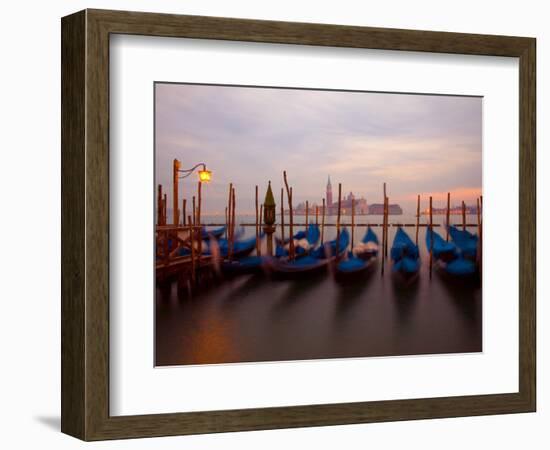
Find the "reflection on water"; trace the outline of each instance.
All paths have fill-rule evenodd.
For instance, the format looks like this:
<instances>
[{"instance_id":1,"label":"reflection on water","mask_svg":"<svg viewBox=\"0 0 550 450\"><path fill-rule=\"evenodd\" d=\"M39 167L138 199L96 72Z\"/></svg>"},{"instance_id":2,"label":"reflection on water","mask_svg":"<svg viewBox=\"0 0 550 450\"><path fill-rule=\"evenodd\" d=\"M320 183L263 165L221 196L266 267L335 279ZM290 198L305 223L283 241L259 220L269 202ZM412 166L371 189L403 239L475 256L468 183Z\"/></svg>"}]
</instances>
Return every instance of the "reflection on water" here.
<instances>
[{"instance_id":1,"label":"reflection on water","mask_svg":"<svg viewBox=\"0 0 550 450\"><path fill-rule=\"evenodd\" d=\"M356 282L344 285L337 283L327 274L300 281L274 281L263 275L246 276L213 284L204 292L192 299L178 300L175 287L156 291L156 365L173 365L315 359L352 357L475 352L482 351L482 313L481 290L479 285L453 284L434 273L430 280L428 269L428 256L424 243L425 229L421 229L419 239L423 264L418 282L405 287L395 282L389 269L380 276L380 262L375 272ZM414 240L414 228L406 229ZM389 229L391 243L395 229ZM359 229L356 236L360 238L364 230ZM475 216L468 221L475 222Z\"/></svg>"}]
</instances>

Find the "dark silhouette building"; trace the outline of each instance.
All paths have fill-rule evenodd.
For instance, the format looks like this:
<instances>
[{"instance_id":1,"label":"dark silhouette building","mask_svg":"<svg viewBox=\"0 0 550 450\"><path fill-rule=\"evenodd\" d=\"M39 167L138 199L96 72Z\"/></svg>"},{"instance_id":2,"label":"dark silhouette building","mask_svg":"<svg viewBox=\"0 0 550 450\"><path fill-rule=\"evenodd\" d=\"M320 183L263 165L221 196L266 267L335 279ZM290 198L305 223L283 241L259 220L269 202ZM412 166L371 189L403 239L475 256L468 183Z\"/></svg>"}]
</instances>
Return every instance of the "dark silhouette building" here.
<instances>
[{"instance_id":1,"label":"dark silhouette building","mask_svg":"<svg viewBox=\"0 0 550 450\"><path fill-rule=\"evenodd\" d=\"M341 215L351 215L353 202L355 202L355 215L369 215L367 214L379 215L383 214L383 204L376 204L368 205L365 197L357 198L353 192L350 192L341 199ZM338 199L333 197L331 180L329 175L327 180L325 201L326 205L325 215L329 216L334 216L338 214ZM322 206L311 202L308 206L308 214L312 216L318 211L320 215L322 212ZM401 207L397 204L389 204L389 214L394 215L399 215L403 213ZM306 212L306 203L302 202L294 208L294 213L298 215L304 215Z\"/></svg>"},{"instance_id":2,"label":"dark silhouette building","mask_svg":"<svg viewBox=\"0 0 550 450\"><path fill-rule=\"evenodd\" d=\"M329 207L333 204L332 187L330 178L330 174L328 177L328 180L326 188L326 202L328 207Z\"/></svg>"},{"instance_id":3,"label":"dark silhouette building","mask_svg":"<svg viewBox=\"0 0 550 450\"><path fill-rule=\"evenodd\" d=\"M341 214L346 215L351 215L353 201L355 201L355 215L364 215L368 214L368 208L367 201L364 197L358 198L351 192L341 200ZM338 211L338 200L334 201L331 182L329 174L326 191L327 215L337 215Z\"/></svg>"},{"instance_id":4,"label":"dark silhouette building","mask_svg":"<svg viewBox=\"0 0 550 450\"><path fill-rule=\"evenodd\" d=\"M370 204L368 210L368 214L373 215L383 215L384 213L384 205L381 203L377 203L375 204ZM388 214L391 215L402 215L403 213L402 208L397 204L389 204L388 207Z\"/></svg>"}]
</instances>

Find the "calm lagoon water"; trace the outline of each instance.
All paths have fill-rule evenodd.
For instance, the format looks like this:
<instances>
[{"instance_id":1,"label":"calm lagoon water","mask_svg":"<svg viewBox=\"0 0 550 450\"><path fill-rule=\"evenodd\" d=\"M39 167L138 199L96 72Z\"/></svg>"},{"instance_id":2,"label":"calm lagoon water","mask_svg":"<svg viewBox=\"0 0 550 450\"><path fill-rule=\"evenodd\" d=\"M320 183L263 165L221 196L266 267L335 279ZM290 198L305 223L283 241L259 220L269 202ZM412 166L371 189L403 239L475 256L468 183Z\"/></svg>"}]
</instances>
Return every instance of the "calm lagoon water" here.
<instances>
[{"instance_id":1,"label":"calm lagoon water","mask_svg":"<svg viewBox=\"0 0 550 450\"><path fill-rule=\"evenodd\" d=\"M428 265L429 257L425 244L425 228L421 226L419 234L422 265L419 281L412 286L405 287L394 282L391 272L391 262L387 259L385 274L381 277L379 260L377 270L366 278L349 285L338 284L327 274L300 281L274 281L263 275L245 276L227 281L216 282L191 299L178 299L175 284L169 289L156 291L156 333L155 354L156 366L294 360L334 358L477 352L482 351L482 305L481 286L451 284L434 272L430 281ZM382 223L382 216L364 216L355 218L357 223ZM415 223L414 216L390 216L390 223ZM325 228L325 239L332 239L336 232L335 226ZM367 228L356 228L355 239L360 240ZM389 228L390 247L397 228ZM415 228L404 228L414 241ZM467 216L467 223L477 224L476 216ZM443 223L445 216L434 216L434 223ZM461 216L451 216L451 223L461 223ZM240 222L253 222L253 217L239 217ZM250 226L245 235L254 235L254 229ZM381 240L381 227L376 227L375 232ZM350 217L343 217L342 222L350 222ZM426 223L428 217L421 217L421 223ZM443 235L445 228L435 228ZM303 222L303 215L294 221Z\"/></svg>"}]
</instances>

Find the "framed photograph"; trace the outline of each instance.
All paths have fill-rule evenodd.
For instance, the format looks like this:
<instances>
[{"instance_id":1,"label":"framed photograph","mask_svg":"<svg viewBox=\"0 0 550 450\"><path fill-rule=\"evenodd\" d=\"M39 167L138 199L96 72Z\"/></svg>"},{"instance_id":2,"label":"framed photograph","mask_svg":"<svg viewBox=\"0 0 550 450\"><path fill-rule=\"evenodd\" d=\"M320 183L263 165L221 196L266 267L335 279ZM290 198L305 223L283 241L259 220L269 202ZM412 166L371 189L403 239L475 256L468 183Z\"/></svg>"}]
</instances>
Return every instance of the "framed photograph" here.
<instances>
[{"instance_id":1,"label":"framed photograph","mask_svg":"<svg viewBox=\"0 0 550 450\"><path fill-rule=\"evenodd\" d=\"M96 10L87 10L62 18L62 431L85 440L95 440L526 412L536 409L535 271L536 218L535 38L529 38Z\"/></svg>"}]
</instances>

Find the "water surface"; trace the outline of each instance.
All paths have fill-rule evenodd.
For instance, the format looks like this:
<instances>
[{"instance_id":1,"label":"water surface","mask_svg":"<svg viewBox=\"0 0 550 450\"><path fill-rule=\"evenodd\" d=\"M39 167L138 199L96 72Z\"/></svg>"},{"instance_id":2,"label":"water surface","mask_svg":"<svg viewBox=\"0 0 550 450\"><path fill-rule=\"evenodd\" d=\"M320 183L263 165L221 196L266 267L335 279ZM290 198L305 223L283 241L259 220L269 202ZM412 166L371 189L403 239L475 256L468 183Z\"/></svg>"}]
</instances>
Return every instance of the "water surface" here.
<instances>
[{"instance_id":1,"label":"water surface","mask_svg":"<svg viewBox=\"0 0 550 450\"><path fill-rule=\"evenodd\" d=\"M391 263L387 259L385 274L381 275L380 260L374 273L356 283L345 285L337 284L329 273L301 281L275 281L263 275L245 276L231 280L212 283L194 298L178 299L175 283L171 288L156 291L155 356L156 365L178 365L357 357L476 352L482 351L482 303L480 286L451 284L434 272L430 280L428 266L429 258L425 244L425 228L420 228L419 236L422 264L420 278L416 284L406 287L394 282L391 272ZM365 216L356 218L358 223L381 223L381 216ZM413 216L390 216L390 222L415 223ZM360 239L367 228L356 228L356 240ZM326 240L334 236L335 228L326 228ZM415 228L405 228L414 241ZM390 246L397 228L390 228ZM467 223L476 223L476 216L468 216ZM444 216L436 216L434 222L443 223ZM454 216L450 222L461 222L460 217ZM249 222L251 217L241 217L240 221ZM375 228L377 234L381 239L381 228ZM255 233L252 228L247 230L247 235Z\"/></svg>"}]
</instances>

